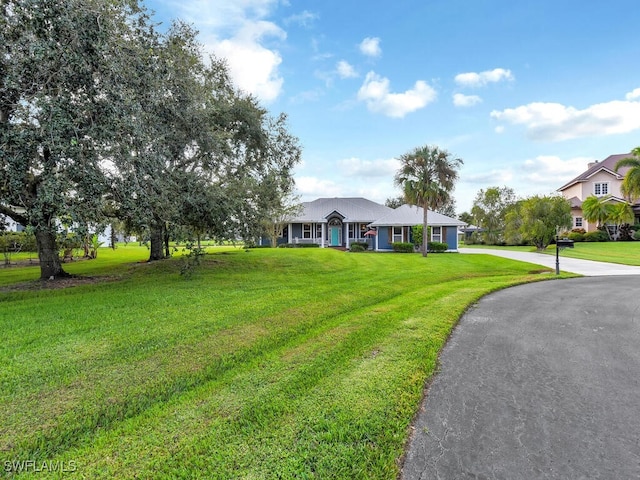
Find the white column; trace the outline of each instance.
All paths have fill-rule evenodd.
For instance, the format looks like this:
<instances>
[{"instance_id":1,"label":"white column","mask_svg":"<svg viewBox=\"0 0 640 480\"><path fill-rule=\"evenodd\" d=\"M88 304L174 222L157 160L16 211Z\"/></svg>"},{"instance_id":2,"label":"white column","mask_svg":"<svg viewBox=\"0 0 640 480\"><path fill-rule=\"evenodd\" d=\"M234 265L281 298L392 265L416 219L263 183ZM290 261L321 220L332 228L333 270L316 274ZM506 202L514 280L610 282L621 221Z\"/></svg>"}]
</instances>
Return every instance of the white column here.
<instances>
[{"instance_id":1,"label":"white column","mask_svg":"<svg viewBox=\"0 0 640 480\"><path fill-rule=\"evenodd\" d=\"M326 223L322 223L321 229L322 229L321 248L324 248L325 246L326 228Z\"/></svg>"},{"instance_id":2,"label":"white column","mask_svg":"<svg viewBox=\"0 0 640 480\"><path fill-rule=\"evenodd\" d=\"M346 248L349 249L350 245L349 228L349 223L347 223L345 224L346 228Z\"/></svg>"},{"instance_id":3,"label":"white column","mask_svg":"<svg viewBox=\"0 0 640 480\"><path fill-rule=\"evenodd\" d=\"M288 236L287 243L291 244L292 242L292 233L293 227L291 223L288 226Z\"/></svg>"}]
</instances>

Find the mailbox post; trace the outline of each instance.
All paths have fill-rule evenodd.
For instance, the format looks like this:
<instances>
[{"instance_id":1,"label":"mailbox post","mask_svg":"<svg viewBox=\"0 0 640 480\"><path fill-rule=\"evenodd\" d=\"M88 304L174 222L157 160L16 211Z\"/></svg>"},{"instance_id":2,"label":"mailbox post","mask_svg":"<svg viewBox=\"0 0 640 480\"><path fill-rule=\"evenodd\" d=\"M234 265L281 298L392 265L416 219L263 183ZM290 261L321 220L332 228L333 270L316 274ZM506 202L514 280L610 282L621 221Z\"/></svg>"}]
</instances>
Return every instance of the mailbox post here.
<instances>
[{"instance_id":1,"label":"mailbox post","mask_svg":"<svg viewBox=\"0 0 640 480\"><path fill-rule=\"evenodd\" d=\"M556 275L559 275L560 271L559 264L559 252L561 248L574 248L574 241L566 238L560 239L556 235Z\"/></svg>"}]
</instances>

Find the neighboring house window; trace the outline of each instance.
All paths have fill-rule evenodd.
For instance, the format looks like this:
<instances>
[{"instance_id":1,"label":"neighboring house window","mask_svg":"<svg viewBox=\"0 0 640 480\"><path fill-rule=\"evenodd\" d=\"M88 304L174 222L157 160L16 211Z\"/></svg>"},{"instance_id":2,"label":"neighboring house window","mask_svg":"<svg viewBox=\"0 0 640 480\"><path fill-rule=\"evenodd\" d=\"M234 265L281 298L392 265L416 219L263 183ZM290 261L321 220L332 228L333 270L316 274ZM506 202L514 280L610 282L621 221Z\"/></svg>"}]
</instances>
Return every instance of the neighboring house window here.
<instances>
[{"instance_id":1,"label":"neighboring house window","mask_svg":"<svg viewBox=\"0 0 640 480\"><path fill-rule=\"evenodd\" d=\"M575 227L578 228L582 228L583 226L583 218L581 217L575 217Z\"/></svg>"},{"instance_id":2,"label":"neighboring house window","mask_svg":"<svg viewBox=\"0 0 640 480\"><path fill-rule=\"evenodd\" d=\"M609 191L608 190L608 183L594 183L594 194L597 196L601 196L608 195Z\"/></svg>"},{"instance_id":3,"label":"neighboring house window","mask_svg":"<svg viewBox=\"0 0 640 480\"><path fill-rule=\"evenodd\" d=\"M441 242L441 227L437 226L439 227L432 227L432 238L431 240L435 242Z\"/></svg>"},{"instance_id":4,"label":"neighboring house window","mask_svg":"<svg viewBox=\"0 0 640 480\"><path fill-rule=\"evenodd\" d=\"M393 227L393 242L402 242L402 227Z\"/></svg>"},{"instance_id":5,"label":"neighboring house window","mask_svg":"<svg viewBox=\"0 0 640 480\"><path fill-rule=\"evenodd\" d=\"M302 236L304 239L308 239L312 238L311 234L312 230L312 225L310 224L303 224L302 235Z\"/></svg>"}]
</instances>

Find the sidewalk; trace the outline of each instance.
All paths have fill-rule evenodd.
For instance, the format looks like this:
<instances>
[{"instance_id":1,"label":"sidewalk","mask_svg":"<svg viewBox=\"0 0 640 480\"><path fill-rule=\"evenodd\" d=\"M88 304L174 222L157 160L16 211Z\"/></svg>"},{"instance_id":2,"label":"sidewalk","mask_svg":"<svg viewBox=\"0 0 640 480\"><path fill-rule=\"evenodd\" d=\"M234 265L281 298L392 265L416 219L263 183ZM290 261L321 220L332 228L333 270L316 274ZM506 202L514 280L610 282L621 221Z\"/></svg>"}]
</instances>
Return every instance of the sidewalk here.
<instances>
[{"instance_id":1,"label":"sidewalk","mask_svg":"<svg viewBox=\"0 0 640 480\"><path fill-rule=\"evenodd\" d=\"M640 275L640 267L577 259L564 257L561 252L559 262L561 271L569 272L586 276L608 276L631 275ZM459 248L460 254L487 254L540 265L553 269L555 272L556 260L555 255L550 255L531 252L524 252L494 249L489 249Z\"/></svg>"}]
</instances>

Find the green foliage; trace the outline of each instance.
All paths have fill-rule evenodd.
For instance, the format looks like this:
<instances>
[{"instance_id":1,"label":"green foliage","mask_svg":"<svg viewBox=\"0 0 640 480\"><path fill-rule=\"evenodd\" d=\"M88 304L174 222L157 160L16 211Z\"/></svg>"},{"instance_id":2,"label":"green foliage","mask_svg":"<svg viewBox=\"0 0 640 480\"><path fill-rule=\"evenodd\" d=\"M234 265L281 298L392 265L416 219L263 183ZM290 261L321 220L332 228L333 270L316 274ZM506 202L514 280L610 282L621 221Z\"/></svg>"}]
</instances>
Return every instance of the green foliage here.
<instances>
[{"instance_id":1,"label":"green foliage","mask_svg":"<svg viewBox=\"0 0 640 480\"><path fill-rule=\"evenodd\" d=\"M448 249L448 245L446 243L433 241L434 242L428 242L428 248L429 252L441 253L446 251Z\"/></svg>"},{"instance_id":2,"label":"green foliage","mask_svg":"<svg viewBox=\"0 0 640 480\"><path fill-rule=\"evenodd\" d=\"M601 230L594 230L596 231L587 232L584 236L584 241L587 242L606 242L609 240L609 236L605 231Z\"/></svg>"},{"instance_id":3,"label":"green foliage","mask_svg":"<svg viewBox=\"0 0 640 480\"><path fill-rule=\"evenodd\" d=\"M573 231L567 234L567 238L574 241L575 242L583 242L585 239L585 233L575 232Z\"/></svg>"},{"instance_id":4,"label":"green foliage","mask_svg":"<svg viewBox=\"0 0 640 480\"><path fill-rule=\"evenodd\" d=\"M196 270L202 264L202 259L206 254L206 250L190 243L183 248L183 252L188 252L180 257L180 275L187 279L191 279Z\"/></svg>"},{"instance_id":5,"label":"green foliage","mask_svg":"<svg viewBox=\"0 0 640 480\"><path fill-rule=\"evenodd\" d=\"M350 251L353 252L363 252L367 249L361 245L362 244L352 243L350 246Z\"/></svg>"},{"instance_id":6,"label":"green foliage","mask_svg":"<svg viewBox=\"0 0 640 480\"><path fill-rule=\"evenodd\" d=\"M520 213L521 223L519 230L522 236L523 240L531 242L538 250L544 250L552 241L555 237L559 229L569 228L572 222L571 211L571 207L568 201L559 195L552 196L536 196L530 197L518 203L517 211Z\"/></svg>"},{"instance_id":7,"label":"green foliage","mask_svg":"<svg viewBox=\"0 0 640 480\"><path fill-rule=\"evenodd\" d=\"M413 243L405 242L396 242L392 243L392 245L394 253L395 252L402 253L412 253L415 251L415 247Z\"/></svg>"},{"instance_id":8,"label":"green foliage","mask_svg":"<svg viewBox=\"0 0 640 480\"><path fill-rule=\"evenodd\" d=\"M367 250L369 247L369 243L365 241L358 241L354 242L351 242L350 247L356 245L361 247L365 250Z\"/></svg>"},{"instance_id":9,"label":"green foliage","mask_svg":"<svg viewBox=\"0 0 640 480\"><path fill-rule=\"evenodd\" d=\"M621 167L629 167L624 177L621 187L622 192L628 199L630 203L640 198L640 147L637 147L632 150L630 157L625 158L617 162L615 166L616 173Z\"/></svg>"},{"instance_id":10,"label":"green foliage","mask_svg":"<svg viewBox=\"0 0 640 480\"><path fill-rule=\"evenodd\" d=\"M481 189L477 194L475 198L471 213L473 220L473 224L483 229L479 234L486 245L496 245L504 241L504 233L506 222L506 216L509 209L515 202L516 198L514 190L508 187L490 187L485 190Z\"/></svg>"}]
</instances>

